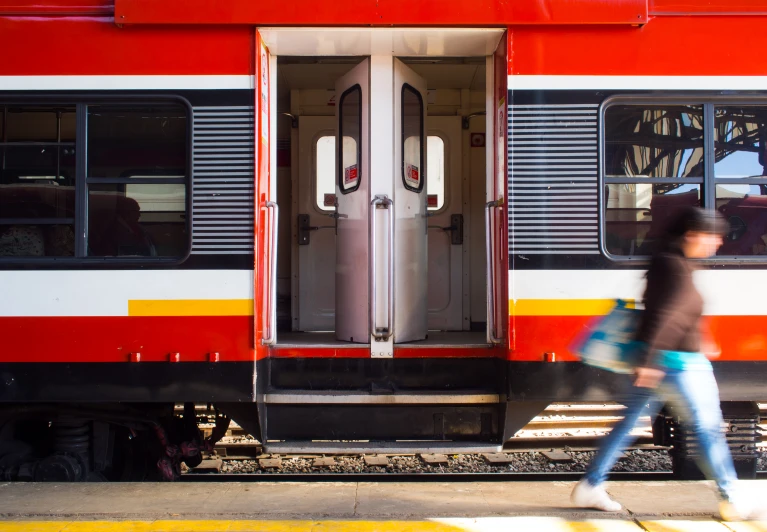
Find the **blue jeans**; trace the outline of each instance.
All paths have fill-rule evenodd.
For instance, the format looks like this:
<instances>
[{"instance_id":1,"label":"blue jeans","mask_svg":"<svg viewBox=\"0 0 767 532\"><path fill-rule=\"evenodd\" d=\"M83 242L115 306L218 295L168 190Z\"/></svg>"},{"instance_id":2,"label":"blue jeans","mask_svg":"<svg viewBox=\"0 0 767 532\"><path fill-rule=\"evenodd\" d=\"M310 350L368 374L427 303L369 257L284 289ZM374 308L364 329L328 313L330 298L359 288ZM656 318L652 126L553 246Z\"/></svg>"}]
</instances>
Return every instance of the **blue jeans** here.
<instances>
[{"instance_id":1,"label":"blue jeans","mask_svg":"<svg viewBox=\"0 0 767 532\"><path fill-rule=\"evenodd\" d=\"M625 416L604 439L596 456L588 468L584 478L591 486L598 486L604 482L623 449L632 443L634 439L630 434L641 416L648 415L653 419L663 404L668 403L688 423L700 445L702 453L697 464L708 479L715 481L721 496L726 500L731 499L737 477L730 452L721 429L722 419L718 389L710 362L705 369L667 369L665 377L657 389L639 388L633 387L626 403Z\"/></svg>"}]
</instances>

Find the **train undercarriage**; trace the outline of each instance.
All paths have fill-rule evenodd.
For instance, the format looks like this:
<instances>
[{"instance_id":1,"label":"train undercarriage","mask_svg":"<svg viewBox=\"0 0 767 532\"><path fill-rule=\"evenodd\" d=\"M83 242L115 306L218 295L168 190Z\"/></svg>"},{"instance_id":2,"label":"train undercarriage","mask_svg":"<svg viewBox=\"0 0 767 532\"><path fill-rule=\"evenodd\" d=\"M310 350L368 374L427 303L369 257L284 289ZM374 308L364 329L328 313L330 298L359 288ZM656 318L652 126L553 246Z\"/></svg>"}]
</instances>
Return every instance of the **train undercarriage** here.
<instances>
[{"instance_id":1,"label":"train undercarriage","mask_svg":"<svg viewBox=\"0 0 767 532\"><path fill-rule=\"evenodd\" d=\"M0 480L9 481L92 482L115 481L176 481L182 476L182 463L188 468L195 468L227 433L233 416L243 429L254 434L260 431L254 405L238 404L207 405L204 421L215 425L204 434L199 425L200 419L194 403L160 404L34 404L9 405L0 410ZM722 402L726 436L739 478L754 478L757 471L757 454L759 411L757 402ZM702 479L703 475L696 464L699 451L693 432L683 419L664 409L652 423L654 444L669 449L676 479ZM447 444L444 433L419 441L409 441L409 446L431 452L439 445ZM524 417L533 418L546 403L537 403L515 417L518 426ZM389 452L396 451L396 440L377 444L382 449L388 445ZM365 442L372 452L376 447L375 442ZM305 441L292 443L297 447L308 445ZM503 449L502 442L497 442L499 450ZM289 447L292 442L280 442Z\"/></svg>"}]
</instances>

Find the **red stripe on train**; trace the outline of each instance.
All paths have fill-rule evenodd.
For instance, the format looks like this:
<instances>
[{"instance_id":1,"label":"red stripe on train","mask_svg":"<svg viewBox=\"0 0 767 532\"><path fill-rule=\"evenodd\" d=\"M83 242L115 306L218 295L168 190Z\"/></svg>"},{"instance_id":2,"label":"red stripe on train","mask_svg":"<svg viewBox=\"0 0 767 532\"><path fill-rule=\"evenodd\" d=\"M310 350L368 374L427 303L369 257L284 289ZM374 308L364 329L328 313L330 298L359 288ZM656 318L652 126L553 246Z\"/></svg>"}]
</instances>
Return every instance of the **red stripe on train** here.
<instances>
[{"instance_id":1,"label":"red stripe on train","mask_svg":"<svg viewBox=\"0 0 767 532\"><path fill-rule=\"evenodd\" d=\"M544 353L554 353L556 361L573 361L578 359L567 350L573 340L593 318L580 316L517 316L511 318L511 326L514 333L513 349L509 354L509 359L516 361L544 361ZM767 316L712 316L706 318L709 327L722 352L718 360L741 361L767 361Z\"/></svg>"},{"instance_id":2,"label":"red stripe on train","mask_svg":"<svg viewBox=\"0 0 767 532\"><path fill-rule=\"evenodd\" d=\"M140 362L167 362L178 352L180 362L207 362L217 352L220 362L254 360L253 318L244 316L194 317L0 317L3 344L0 354L0 362L124 362L132 360L132 354L141 353ZM555 361L572 361L577 359L566 349L573 339L592 318L577 316L520 316L511 318L510 328L513 332L513 347L508 356L511 361L543 361L545 353L555 353ZM767 361L767 316L718 316L709 318L710 327L722 350L720 360ZM395 349L395 358L503 358L506 352L504 345L496 348L425 348L402 346ZM270 356L284 358L368 358L370 353L366 346L340 349L317 347L283 348L271 350Z\"/></svg>"},{"instance_id":3,"label":"red stripe on train","mask_svg":"<svg viewBox=\"0 0 767 532\"><path fill-rule=\"evenodd\" d=\"M132 354L140 353L140 362L168 362L173 354L178 353L180 362L207 362L213 353L219 353L219 361L254 361L253 318L248 316L196 317L0 317L0 329L3 342L0 351L0 362L127 362L132 360Z\"/></svg>"}]
</instances>

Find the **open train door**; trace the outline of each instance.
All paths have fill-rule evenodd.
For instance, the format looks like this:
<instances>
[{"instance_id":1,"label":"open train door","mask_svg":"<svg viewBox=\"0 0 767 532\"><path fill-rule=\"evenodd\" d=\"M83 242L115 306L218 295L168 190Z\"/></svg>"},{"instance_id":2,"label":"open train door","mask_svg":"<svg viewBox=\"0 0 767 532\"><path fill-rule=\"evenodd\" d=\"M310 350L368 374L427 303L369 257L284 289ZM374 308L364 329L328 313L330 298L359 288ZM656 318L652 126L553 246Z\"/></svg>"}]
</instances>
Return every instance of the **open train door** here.
<instances>
[{"instance_id":1,"label":"open train door","mask_svg":"<svg viewBox=\"0 0 767 532\"><path fill-rule=\"evenodd\" d=\"M426 81L395 57L394 62L394 172L393 178L395 235L393 264L394 284L394 344L426 339L427 334L427 291L428 285L427 232L426 149L425 125L426 115Z\"/></svg>"},{"instance_id":2,"label":"open train door","mask_svg":"<svg viewBox=\"0 0 767 532\"><path fill-rule=\"evenodd\" d=\"M336 82L337 103L336 108L337 127L336 136L336 224L336 302L335 323L336 339L348 342L368 343L370 338L369 281L370 277L369 236L370 184L369 154L370 86L370 60L366 59Z\"/></svg>"},{"instance_id":3,"label":"open train door","mask_svg":"<svg viewBox=\"0 0 767 532\"><path fill-rule=\"evenodd\" d=\"M254 269L254 302L255 352L257 360L266 356L268 347L276 343L276 309L278 210L276 199L276 184L273 165L277 164L271 139L274 110L271 104L274 100L273 87L270 73L277 66L257 29L255 34L256 47L254 124L255 158L255 177L256 211L255 221L256 249Z\"/></svg>"},{"instance_id":4,"label":"open train door","mask_svg":"<svg viewBox=\"0 0 767 532\"><path fill-rule=\"evenodd\" d=\"M336 82L337 105L336 258L336 336L338 340L359 343L371 343L371 357L391 356L392 344L423 340L427 335L427 206L425 180L426 144L425 140L426 82L396 58L376 56L365 60ZM372 156L378 157L379 165L371 166ZM374 88L370 83L372 78L379 80ZM374 146L371 137L379 138Z\"/></svg>"},{"instance_id":5,"label":"open train door","mask_svg":"<svg viewBox=\"0 0 767 532\"><path fill-rule=\"evenodd\" d=\"M488 57L487 74L487 84L493 91L488 91L487 112L487 137L490 141L487 157L488 180L485 213L487 265L487 342L493 344L503 344L507 337L509 309L508 296L508 231L507 208L507 84L508 80L507 33L503 34L493 55Z\"/></svg>"}]
</instances>

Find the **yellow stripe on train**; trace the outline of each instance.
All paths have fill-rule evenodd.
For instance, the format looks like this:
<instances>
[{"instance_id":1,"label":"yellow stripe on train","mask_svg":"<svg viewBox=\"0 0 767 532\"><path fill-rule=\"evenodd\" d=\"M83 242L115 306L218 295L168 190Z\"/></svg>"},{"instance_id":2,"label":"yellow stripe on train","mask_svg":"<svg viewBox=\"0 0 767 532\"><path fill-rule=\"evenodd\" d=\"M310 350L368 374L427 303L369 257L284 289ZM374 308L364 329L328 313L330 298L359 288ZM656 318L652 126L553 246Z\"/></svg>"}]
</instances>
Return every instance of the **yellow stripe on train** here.
<instances>
[{"instance_id":1,"label":"yellow stripe on train","mask_svg":"<svg viewBox=\"0 0 767 532\"><path fill-rule=\"evenodd\" d=\"M521 299L509 301L509 311L511 315L520 316L593 316L606 315L615 305L616 299ZM634 301L627 299L629 306L633 306Z\"/></svg>"},{"instance_id":2,"label":"yellow stripe on train","mask_svg":"<svg viewBox=\"0 0 767 532\"><path fill-rule=\"evenodd\" d=\"M128 316L135 316L254 316L254 299L229 299L221 300L128 300Z\"/></svg>"}]
</instances>

